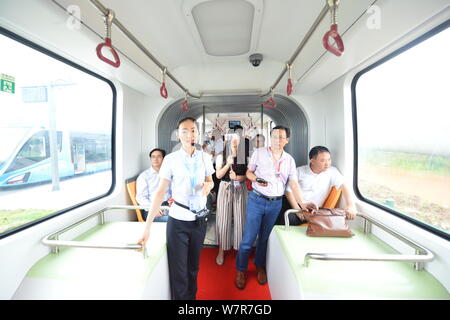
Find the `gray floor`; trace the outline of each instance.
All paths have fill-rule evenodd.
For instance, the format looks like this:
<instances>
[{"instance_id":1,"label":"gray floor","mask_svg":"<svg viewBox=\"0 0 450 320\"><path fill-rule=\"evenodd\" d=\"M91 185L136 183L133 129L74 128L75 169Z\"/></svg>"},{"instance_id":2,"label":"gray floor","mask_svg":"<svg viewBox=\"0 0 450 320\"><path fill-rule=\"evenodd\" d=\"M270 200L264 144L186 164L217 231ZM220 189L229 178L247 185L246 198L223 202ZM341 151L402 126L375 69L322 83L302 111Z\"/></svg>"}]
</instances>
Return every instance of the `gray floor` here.
<instances>
[{"instance_id":1,"label":"gray floor","mask_svg":"<svg viewBox=\"0 0 450 320\"><path fill-rule=\"evenodd\" d=\"M204 241L204 245L211 246L217 246L217 244L215 232L216 216L214 211L213 211L209 218L207 227L207 231L206 236Z\"/></svg>"}]
</instances>

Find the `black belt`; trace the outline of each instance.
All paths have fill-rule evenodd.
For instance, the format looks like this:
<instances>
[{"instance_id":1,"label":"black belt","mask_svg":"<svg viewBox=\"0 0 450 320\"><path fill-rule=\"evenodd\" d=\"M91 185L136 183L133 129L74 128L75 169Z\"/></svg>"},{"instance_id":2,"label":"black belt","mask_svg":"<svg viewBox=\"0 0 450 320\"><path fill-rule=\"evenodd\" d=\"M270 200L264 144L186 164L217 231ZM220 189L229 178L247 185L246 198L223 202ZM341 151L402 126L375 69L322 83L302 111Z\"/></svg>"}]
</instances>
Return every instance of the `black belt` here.
<instances>
[{"instance_id":1,"label":"black belt","mask_svg":"<svg viewBox=\"0 0 450 320\"><path fill-rule=\"evenodd\" d=\"M179 206L188 210L194 214L195 214L195 221L198 227L199 226L204 226L207 222L208 220L209 210L205 209L203 209L198 212L190 210L189 207L176 201L174 201L175 204Z\"/></svg>"},{"instance_id":2,"label":"black belt","mask_svg":"<svg viewBox=\"0 0 450 320\"><path fill-rule=\"evenodd\" d=\"M191 211L189 207L176 201L174 201L174 203L181 207L186 209L190 211Z\"/></svg>"},{"instance_id":3,"label":"black belt","mask_svg":"<svg viewBox=\"0 0 450 320\"><path fill-rule=\"evenodd\" d=\"M191 209L187 206L183 204L176 201L174 201L174 203L181 207L186 209L195 214L199 213L198 212L190 210ZM200 211L202 211L201 209Z\"/></svg>"},{"instance_id":4,"label":"black belt","mask_svg":"<svg viewBox=\"0 0 450 320\"><path fill-rule=\"evenodd\" d=\"M260 193L253 189L252 191L258 196L263 198L269 201L276 201L282 199L283 196L271 197L266 196Z\"/></svg>"}]
</instances>

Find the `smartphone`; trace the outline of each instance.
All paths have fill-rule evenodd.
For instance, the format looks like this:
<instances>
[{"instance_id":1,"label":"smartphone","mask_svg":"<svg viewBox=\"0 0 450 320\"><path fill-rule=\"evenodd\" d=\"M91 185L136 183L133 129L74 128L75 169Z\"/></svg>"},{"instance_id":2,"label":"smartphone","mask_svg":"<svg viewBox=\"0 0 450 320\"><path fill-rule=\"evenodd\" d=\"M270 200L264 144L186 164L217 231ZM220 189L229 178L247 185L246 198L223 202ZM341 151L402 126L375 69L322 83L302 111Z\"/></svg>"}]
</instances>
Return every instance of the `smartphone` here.
<instances>
[{"instance_id":1,"label":"smartphone","mask_svg":"<svg viewBox=\"0 0 450 320\"><path fill-rule=\"evenodd\" d=\"M267 181L261 178L256 178L256 182L260 183L261 184L268 184Z\"/></svg>"}]
</instances>

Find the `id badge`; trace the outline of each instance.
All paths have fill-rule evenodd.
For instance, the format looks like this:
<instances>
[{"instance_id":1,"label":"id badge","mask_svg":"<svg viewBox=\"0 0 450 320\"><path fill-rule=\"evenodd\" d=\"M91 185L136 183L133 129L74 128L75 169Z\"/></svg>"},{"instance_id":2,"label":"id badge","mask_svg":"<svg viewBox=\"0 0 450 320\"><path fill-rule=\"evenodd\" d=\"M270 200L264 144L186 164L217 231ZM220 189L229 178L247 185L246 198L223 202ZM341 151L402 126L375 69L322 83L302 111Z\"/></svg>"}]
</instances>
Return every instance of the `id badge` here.
<instances>
[{"instance_id":1,"label":"id badge","mask_svg":"<svg viewBox=\"0 0 450 320\"><path fill-rule=\"evenodd\" d=\"M203 203L203 199L201 195L190 195L188 199L189 210L197 212L200 211L203 209L204 209Z\"/></svg>"}]
</instances>

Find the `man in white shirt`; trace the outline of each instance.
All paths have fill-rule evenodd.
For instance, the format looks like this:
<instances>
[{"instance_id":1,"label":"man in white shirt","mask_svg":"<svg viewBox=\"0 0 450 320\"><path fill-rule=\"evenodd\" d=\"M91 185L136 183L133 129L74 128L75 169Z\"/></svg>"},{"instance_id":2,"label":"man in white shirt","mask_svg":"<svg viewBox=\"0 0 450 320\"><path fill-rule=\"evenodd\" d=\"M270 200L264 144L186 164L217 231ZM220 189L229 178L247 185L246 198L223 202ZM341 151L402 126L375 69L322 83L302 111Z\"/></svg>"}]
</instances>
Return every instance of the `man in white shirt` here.
<instances>
[{"instance_id":1,"label":"man in white shirt","mask_svg":"<svg viewBox=\"0 0 450 320\"><path fill-rule=\"evenodd\" d=\"M174 202L170 209L166 232L169 273L172 299L192 300L196 298L197 286L197 277L199 269L200 255L206 233L206 202L207 196L213 187L212 174L214 170L209 156L200 150L196 150L195 145L199 135L197 123L194 118L183 118L178 124L177 133L182 145L181 149L166 156L159 173L161 180L155 195L144 232L138 243L144 248L148 240L153 220L157 215L165 193L171 183Z\"/></svg>"},{"instance_id":2,"label":"man in white shirt","mask_svg":"<svg viewBox=\"0 0 450 320\"><path fill-rule=\"evenodd\" d=\"M160 179L159 176L159 172L165 156L166 154L165 150L156 148L150 151L149 156L151 164L151 167L140 174L137 179L136 184L136 200L140 205L147 206L151 206L153 198L159 184ZM168 218L167 213L160 211L156 217L154 221L157 222L167 222ZM167 202L171 197L170 187L164 196L162 206L167 206L170 204ZM147 220L148 210L143 210L142 215L144 220Z\"/></svg>"},{"instance_id":3,"label":"man in white shirt","mask_svg":"<svg viewBox=\"0 0 450 320\"><path fill-rule=\"evenodd\" d=\"M346 186L344 178L337 168L331 166L331 156L329 150L323 146L314 146L309 153L310 164L303 166L297 168L297 175L300 186L303 193L304 201L312 202L320 208L325 201L332 187L342 190L342 194L346 203L345 211L348 219L353 220L356 216L356 209L353 198L348 187ZM288 201L292 209L301 210L293 197L288 186L285 193ZM297 216L291 215L289 217L290 224L297 225L304 219L300 212ZM284 224L284 213L289 207L282 207L277 223Z\"/></svg>"}]
</instances>

